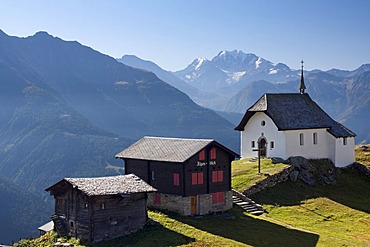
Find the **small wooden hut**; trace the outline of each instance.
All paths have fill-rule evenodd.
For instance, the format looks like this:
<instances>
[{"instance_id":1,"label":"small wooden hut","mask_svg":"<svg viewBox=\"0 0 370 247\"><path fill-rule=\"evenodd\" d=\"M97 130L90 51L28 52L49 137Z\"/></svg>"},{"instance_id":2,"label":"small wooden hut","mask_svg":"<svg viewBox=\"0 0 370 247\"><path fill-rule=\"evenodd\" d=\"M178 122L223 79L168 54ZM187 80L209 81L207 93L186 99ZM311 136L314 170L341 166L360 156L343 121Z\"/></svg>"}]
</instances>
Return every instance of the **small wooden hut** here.
<instances>
[{"instance_id":1,"label":"small wooden hut","mask_svg":"<svg viewBox=\"0 0 370 247\"><path fill-rule=\"evenodd\" d=\"M91 178L65 178L45 190L55 197L55 212L51 217L54 223L54 226L59 235L75 237L93 242L110 239L129 234L142 228L147 222L147 192L156 192L156 190L134 174L115 176Z\"/></svg>"}]
</instances>

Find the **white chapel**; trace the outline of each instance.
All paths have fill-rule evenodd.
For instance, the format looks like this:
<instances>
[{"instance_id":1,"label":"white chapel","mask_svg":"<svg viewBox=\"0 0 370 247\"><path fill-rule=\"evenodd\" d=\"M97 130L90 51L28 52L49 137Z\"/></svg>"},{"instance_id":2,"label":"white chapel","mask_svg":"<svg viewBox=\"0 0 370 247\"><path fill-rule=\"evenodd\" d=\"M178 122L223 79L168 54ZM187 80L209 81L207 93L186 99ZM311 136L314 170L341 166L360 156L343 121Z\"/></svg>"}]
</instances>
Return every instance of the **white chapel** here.
<instances>
[{"instance_id":1,"label":"white chapel","mask_svg":"<svg viewBox=\"0 0 370 247\"><path fill-rule=\"evenodd\" d=\"M254 104L247 110L239 124L235 129L241 133L241 154L242 158L257 156L256 148L260 150L260 155L267 157L278 157L286 159L292 156L302 156L308 159L315 159L328 158L338 167L343 167L349 165L355 161L354 153L355 135L352 131L334 120L315 103L305 91L305 87L303 73L303 60L302 63L301 79L299 89L300 93L291 93L265 94Z\"/></svg>"}]
</instances>

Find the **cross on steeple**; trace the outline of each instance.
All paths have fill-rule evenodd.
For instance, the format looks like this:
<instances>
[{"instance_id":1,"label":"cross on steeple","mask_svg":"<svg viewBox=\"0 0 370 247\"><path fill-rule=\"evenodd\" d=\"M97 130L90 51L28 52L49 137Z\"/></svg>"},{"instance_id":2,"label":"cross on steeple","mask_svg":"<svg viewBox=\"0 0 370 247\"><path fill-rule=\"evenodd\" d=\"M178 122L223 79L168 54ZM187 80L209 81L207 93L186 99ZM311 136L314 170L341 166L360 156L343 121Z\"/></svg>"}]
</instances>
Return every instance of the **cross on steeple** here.
<instances>
[{"instance_id":1,"label":"cross on steeple","mask_svg":"<svg viewBox=\"0 0 370 247\"><path fill-rule=\"evenodd\" d=\"M304 82L303 69L304 65L304 61L302 59L301 64L302 64L301 67L301 78L299 88L300 93L303 94L305 93L306 86L305 86Z\"/></svg>"}]
</instances>

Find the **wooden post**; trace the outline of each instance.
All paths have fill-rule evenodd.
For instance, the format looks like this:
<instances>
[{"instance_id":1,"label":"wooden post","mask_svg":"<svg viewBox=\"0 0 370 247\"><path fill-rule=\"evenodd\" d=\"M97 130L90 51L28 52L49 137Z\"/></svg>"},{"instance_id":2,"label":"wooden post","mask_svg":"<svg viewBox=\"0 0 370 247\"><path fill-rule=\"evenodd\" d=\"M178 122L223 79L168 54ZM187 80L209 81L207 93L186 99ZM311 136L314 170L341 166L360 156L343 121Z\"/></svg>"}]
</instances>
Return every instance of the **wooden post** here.
<instances>
[{"instance_id":1,"label":"wooden post","mask_svg":"<svg viewBox=\"0 0 370 247\"><path fill-rule=\"evenodd\" d=\"M251 151L257 151L258 153L258 174L261 174L260 161L260 156L261 158L260 152L261 154L261 150L259 147L258 149L254 149Z\"/></svg>"}]
</instances>

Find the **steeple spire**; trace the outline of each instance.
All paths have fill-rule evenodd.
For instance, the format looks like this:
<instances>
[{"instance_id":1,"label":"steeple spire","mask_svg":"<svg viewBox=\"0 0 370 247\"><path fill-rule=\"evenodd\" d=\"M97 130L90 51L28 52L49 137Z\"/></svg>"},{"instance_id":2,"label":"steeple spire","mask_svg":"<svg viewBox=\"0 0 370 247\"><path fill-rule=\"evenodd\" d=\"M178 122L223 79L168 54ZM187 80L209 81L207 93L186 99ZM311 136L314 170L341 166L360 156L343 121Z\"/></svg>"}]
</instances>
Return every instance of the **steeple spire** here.
<instances>
[{"instance_id":1,"label":"steeple spire","mask_svg":"<svg viewBox=\"0 0 370 247\"><path fill-rule=\"evenodd\" d=\"M302 59L301 64L302 64L301 67L301 78L299 88L300 93L303 94L305 93L306 85L305 87L304 81L303 70L304 64L303 66L304 62Z\"/></svg>"}]
</instances>

